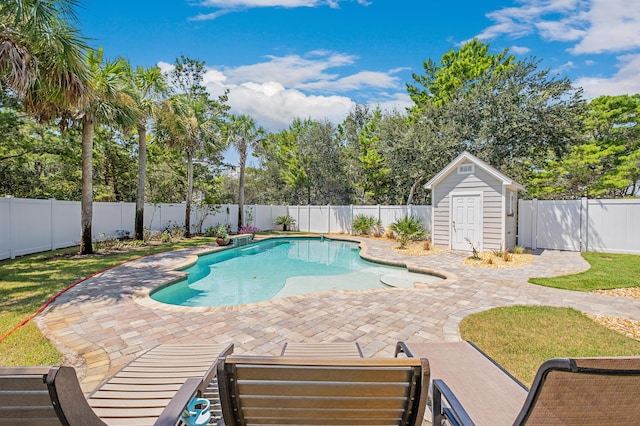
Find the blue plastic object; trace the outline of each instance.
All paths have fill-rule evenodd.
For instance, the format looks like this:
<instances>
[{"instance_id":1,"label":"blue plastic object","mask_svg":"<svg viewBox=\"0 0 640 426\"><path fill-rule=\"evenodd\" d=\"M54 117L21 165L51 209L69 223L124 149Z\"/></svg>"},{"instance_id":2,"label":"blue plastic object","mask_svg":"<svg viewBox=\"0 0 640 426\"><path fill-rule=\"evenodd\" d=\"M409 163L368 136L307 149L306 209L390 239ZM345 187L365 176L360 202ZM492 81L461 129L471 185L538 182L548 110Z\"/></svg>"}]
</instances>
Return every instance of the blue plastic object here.
<instances>
[{"instance_id":1,"label":"blue plastic object","mask_svg":"<svg viewBox=\"0 0 640 426\"><path fill-rule=\"evenodd\" d=\"M203 398L193 398L189 403L183 412L182 419L188 426L205 426L209 421L211 417L210 408L210 400ZM196 407L200 405L200 409Z\"/></svg>"}]
</instances>

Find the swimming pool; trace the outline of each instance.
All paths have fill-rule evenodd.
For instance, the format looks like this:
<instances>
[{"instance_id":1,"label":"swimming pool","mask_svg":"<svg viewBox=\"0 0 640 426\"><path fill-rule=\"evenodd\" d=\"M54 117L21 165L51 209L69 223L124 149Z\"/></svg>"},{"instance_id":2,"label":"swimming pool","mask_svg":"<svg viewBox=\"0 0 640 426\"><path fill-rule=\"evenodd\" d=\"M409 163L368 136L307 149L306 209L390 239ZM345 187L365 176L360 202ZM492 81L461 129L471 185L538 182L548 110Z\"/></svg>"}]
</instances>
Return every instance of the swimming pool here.
<instances>
[{"instance_id":1,"label":"swimming pool","mask_svg":"<svg viewBox=\"0 0 640 426\"><path fill-rule=\"evenodd\" d=\"M410 273L404 268L388 266L363 260L359 255L359 243L317 238L284 238L266 240L245 246L201 256L196 264L184 270L189 274L187 279L158 289L151 294L152 299L164 303L183 306L231 306L329 290L357 290L390 288L381 282L386 277L397 286L397 282L411 284L415 281L428 281L440 279L427 275Z\"/></svg>"}]
</instances>

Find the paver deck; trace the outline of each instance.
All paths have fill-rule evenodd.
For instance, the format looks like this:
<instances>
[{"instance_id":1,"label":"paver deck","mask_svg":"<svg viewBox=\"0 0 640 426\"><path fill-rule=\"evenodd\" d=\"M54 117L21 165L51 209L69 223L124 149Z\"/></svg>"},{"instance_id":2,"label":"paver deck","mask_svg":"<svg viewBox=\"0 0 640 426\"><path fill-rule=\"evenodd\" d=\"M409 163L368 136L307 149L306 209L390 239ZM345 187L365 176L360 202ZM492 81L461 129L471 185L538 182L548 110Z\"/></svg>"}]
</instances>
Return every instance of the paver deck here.
<instances>
[{"instance_id":1,"label":"paver deck","mask_svg":"<svg viewBox=\"0 0 640 426\"><path fill-rule=\"evenodd\" d=\"M81 355L86 363L82 384L87 393L143 351L161 343L191 343L196 342L235 343L235 353L278 355L284 342L302 342L359 341L365 356L392 356L395 343L400 340L418 342L460 340L458 326L461 319L470 314L495 307L519 304L572 307L584 312L640 320L640 303L624 298L547 288L526 283L529 277L555 276L587 270L589 266L578 253L547 250L535 253L533 263L524 267L508 269L486 269L465 266L462 261L469 253L447 252L435 256L407 257L390 251L391 241L348 238L362 241L364 258L406 263L411 270L424 270L439 273L448 279L411 288L342 292L338 291L307 295L235 307L211 308L186 308L161 304L150 299L148 293L158 286L183 276L176 268L194 261L196 255L212 248L187 249L145 257L107 270L79 284L61 296L39 316L38 323L43 332L66 351Z\"/></svg>"}]
</instances>

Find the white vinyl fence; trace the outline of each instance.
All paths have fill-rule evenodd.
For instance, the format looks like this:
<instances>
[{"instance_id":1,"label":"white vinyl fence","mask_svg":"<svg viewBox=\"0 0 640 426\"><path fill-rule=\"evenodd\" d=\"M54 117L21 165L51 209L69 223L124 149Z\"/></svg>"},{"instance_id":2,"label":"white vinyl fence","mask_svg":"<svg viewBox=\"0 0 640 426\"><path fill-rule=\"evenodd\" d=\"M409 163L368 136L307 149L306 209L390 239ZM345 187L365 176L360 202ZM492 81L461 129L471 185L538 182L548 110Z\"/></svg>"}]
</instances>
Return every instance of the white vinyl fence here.
<instances>
[{"instance_id":1,"label":"white vinyl fence","mask_svg":"<svg viewBox=\"0 0 640 426\"><path fill-rule=\"evenodd\" d=\"M606 200L589 200L584 198L580 200L551 201L531 200L519 200L518 246L564 250L640 254L640 199Z\"/></svg>"},{"instance_id":2,"label":"white vinyl fence","mask_svg":"<svg viewBox=\"0 0 640 426\"><path fill-rule=\"evenodd\" d=\"M80 234L80 202L75 201L43 200L5 197L0 199L0 260L79 244ZM245 209L246 224L265 230L273 229L275 217L289 215L296 220L294 229L307 232L326 233L350 233L353 218L360 213L379 218L385 228L407 213L421 217L427 230L431 230L431 206L281 206L247 205ZM93 207L92 231L94 240L134 235L135 203L111 202L94 202ZM151 231L162 231L168 227L184 225L185 204L145 204L144 226ZM228 224L235 232L238 221L238 205L222 205L211 211L193 207L191 218L192 232L198 232L197 225L202 222L201 230L205 231L207 227L222 223Z\"/></svg>"}]
</instances>

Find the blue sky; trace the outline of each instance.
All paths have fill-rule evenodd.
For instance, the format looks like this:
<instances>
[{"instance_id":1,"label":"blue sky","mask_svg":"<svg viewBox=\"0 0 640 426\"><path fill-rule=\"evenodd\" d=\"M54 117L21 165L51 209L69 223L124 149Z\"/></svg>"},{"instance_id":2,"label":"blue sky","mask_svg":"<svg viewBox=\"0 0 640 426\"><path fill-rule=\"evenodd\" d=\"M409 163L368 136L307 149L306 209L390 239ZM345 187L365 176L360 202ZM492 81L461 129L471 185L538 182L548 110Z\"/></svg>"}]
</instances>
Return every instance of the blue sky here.
<instances>
[{"instance_id":1,"label":"blue sky","mask_svg":"<svg viewBox=\"0 0 640 426\"><path fill-rule=\"evenodd\" d=\"M124 56L135 66L159 65L167 70L180 54L205 61L207 66L206 85L213 96L230 89L229 102L234 113L249 114L271 132L286 128L295 117L322 119L340 123L357 102L401 109L411 105L404 84L412 82L411 73L422 73L422 63L430 58L438 62L444 53L475 37L489 43L495 53L507 48L518 57L534 56L542 61L541 67L570 78L576 86L584 87L586 97L640 92L640 0L498 0L476 1L382 0L180 0L164 1L81 0L78 15L83 33L94 47L103 46L107 57Z\"/></svg>"}]
</instances>

